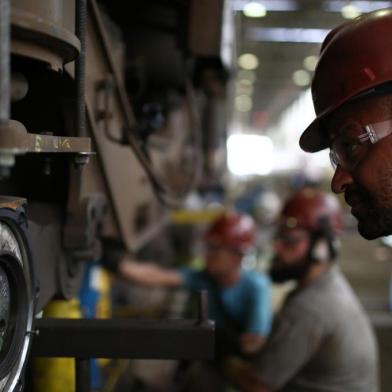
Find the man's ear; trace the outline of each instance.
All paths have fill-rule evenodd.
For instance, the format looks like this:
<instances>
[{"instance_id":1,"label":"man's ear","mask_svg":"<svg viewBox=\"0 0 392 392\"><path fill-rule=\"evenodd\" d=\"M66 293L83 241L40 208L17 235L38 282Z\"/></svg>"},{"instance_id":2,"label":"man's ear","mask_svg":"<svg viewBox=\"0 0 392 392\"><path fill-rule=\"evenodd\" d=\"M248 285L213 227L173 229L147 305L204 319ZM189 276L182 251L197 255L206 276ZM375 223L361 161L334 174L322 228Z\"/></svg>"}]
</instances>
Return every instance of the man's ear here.
<instances>
[{"instance_id":1,"label":"man's ear","mask_svg":"<svg viewBox=\"0 0 392 392\"><path fill-rule=\"evenodd\" d=\"M330 251L329 247L326 240L324 239L320 239L313 245L313 249L312 250L311 255L314 260L321 261L327 261L331 258Z\"/></svg>"}]
</instances>

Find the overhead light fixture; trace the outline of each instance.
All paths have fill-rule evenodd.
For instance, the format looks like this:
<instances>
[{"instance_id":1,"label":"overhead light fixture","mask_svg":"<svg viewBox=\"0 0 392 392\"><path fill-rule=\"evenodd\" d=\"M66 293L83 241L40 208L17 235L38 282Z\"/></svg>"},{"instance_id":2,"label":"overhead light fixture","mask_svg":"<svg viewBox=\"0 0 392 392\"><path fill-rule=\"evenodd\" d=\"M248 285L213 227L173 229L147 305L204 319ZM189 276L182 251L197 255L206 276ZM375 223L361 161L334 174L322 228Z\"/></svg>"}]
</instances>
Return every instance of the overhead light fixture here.
<instances>
[{"instance_id":1,"label":"overhead light fixture","mask_svg":"<svg viewBox=\"0 0 392 392\"><path fill-rule=\"evenodd\" d=\"M265 7L267 12L271 11L278 12L297 11L299 7L296 0L263 0L263 4ZM245 7L249 2L249 0L230 0L233 11L243 11Z\"/></svg>"},{"instance_id":2,"label":"overhead light fixture","mask_svg":"<svg viewBox=\"0 0 392 392\"><path fill-rule=\"evenodd\" d=\"M288 12L297 11L301 8L297 0L263 0L263 4L265 7L267 12ZM364 13L385 8L392 7L392 1L366 0L357 0L352 2ZM347 4L347 0L330 0L321 2L323 9L329 12L335 12L340 13L343 6ZM243 11L245 7L249 2L249 0L230 0L231 9L234 11Z\"/></svg>"},{"instance_id":3,"label":"overhead light fixture","mask_svg":"<svg viewBox=\"0 0 392 392\"><path fill-rule=\"evenodd\" d=\"M249 95L249 96L253 94L254 88L252 83L245 79L246 80L239 80L237 83L237 89L236 89L238 94L245 94Z\"/></svg>"},{"instance_id":4,"label":"overhead light fixture","mask_svg":"<svg viewBox=\"0 0 392 392\"><path fill-rule=\"evenodd\" d=\"M304 59L303 64L306 69L307 70L313 72L315 69L317 65L318 61L318 56L310 55L312 56L308 56Z\"/></svg>"},{"instance_id":5,"label":"overhead light fixture","mask_svg":"<svg viewBox=\"0 0 392 392\"><path fill-rule=\"evenodd\" d=\"M252 70L256 69L259 65L259 63L258 59L255 55L250 53L245 53L247 54L242 54L238 59L238 65L243 69L248 70Z\"/></svg>"},{"instance_id":6,"label":"overhead light fixture","mask_svg":"<svg viewBox=\"0 0 392 392\"><path fill-rule=\"evenodd\" d=\"M291 28L277 27L271 28L251 27L246 30L246 38L252 41L269 42L284 42L307 43L319 43L323 42L330 30L326 29L308 28Z\"/></svg>"},{"instance_id":7,"label":"overhead light fixture","mask_svg":"<svg viewBox=\"0 0 392 392\"><path fill-rule=\"evenodd\" d=\"M249 112L252 108L253 104L252 99L249 95L243 94L238 96L235 99L235 108L240 112Z\"/></svg>"},{"instance_id":8,"label":"overhead light fixture","mask_svg":"<svg viewBox=\"0 0 392 392\"><path fill-rule=\"evenodd\" d=\"M353 19L357 17L362 13L360 9L354 4L353 3L349 3L345 5L341 8L341 10L342 16L346 19Z\"/></svg>"},{"instance_id":9,"label":"overhead light fixture","mask_svg":"<svg viewBox=\"0 0 392 392\"><path fill-rule=\"evenodd\" d=\"M304 87L309 85L311 81L311 77L308 71L304 70L298 70L294 72L292 77L293 81L297 86Z\"/></svg>"},{"instance_id":10,"label":"overhead light fixture","mask_svg":"<svg viewBox=\"0 0 392 392\"><path fill-rule=\"evenodd\" d=\"M392 1L383 1L371 0L373 1L365 0L358 0L354 1L351 1L351 4L355 6L360 12L365 13L381 9L387 8L392 6ZM348 5L348 0L331 0L323 2L323 7L326 11L331 12L342 12L342 8Z\"/></svg>"},{"instance_id":11,"label":"overhead light fixture","mask_svg":"<svg viewBox=\"0 0 392 392\"><path fill-rule=\"evenodd\" d=\"M238 176L261 175L266 175L270 173L274 162L274 147L271 139L264 135L252 134L231 134L227 141L227 159L228 167L231 173Z\"/></svg>"},{"instance_id":12,"label":"overhead light fixture","mask_svg":"<svg viewBox=\"0 0 392 392\"><path fill-rule=\"evenodd\" d=\"M247 86L245 87L253 86L253 82L251 80L247 79L239 79L237 80L238 86Z\"/></svg>"},{"instance_id":13,"label":"overhead light fixture","mask_svg":"<svg viewBox=\"0 0 392 392\"><path fill-rule=\"evenodd\" d=\"M241 69L243 70L239 70L237 75L239 80L247 80L251 83L254 83L256 80L256 75L254 71L253 70L249 70Z\"/></svg>"},{"instance_id":14,"label":"overhead light fixture","mask_svg":"<svg viewBox=\"0 0 392 392\"><path fill-rule=\"evenodd\" d=\"M262 2L258 1L249 1L244 5L243 10L244 15L248 17L255 18L264 17L267 13L266 7L265 6Z\"/></svg>"}]
</instances>

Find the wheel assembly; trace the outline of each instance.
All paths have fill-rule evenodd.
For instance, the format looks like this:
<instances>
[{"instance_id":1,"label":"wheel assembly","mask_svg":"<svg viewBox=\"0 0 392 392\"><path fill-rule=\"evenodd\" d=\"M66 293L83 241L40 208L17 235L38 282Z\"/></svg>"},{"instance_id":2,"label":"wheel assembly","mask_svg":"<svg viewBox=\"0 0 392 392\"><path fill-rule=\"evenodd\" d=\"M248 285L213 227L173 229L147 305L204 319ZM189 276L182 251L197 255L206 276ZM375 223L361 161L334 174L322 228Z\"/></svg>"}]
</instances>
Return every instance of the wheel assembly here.
<instances>
[{"instance_id":1,"label":"wheel assembly","mask_svg":"<svg viewBox=\"0 0 392 392\"><path fill-rule=\"evenodd\" d=\"M0 208L0 391L9 392L21 390L23 385L23 372L30 345L36 288L33 272L31 255L27 232L27 226L23 206L14 208Z\"/></svg>"}]
</instances>

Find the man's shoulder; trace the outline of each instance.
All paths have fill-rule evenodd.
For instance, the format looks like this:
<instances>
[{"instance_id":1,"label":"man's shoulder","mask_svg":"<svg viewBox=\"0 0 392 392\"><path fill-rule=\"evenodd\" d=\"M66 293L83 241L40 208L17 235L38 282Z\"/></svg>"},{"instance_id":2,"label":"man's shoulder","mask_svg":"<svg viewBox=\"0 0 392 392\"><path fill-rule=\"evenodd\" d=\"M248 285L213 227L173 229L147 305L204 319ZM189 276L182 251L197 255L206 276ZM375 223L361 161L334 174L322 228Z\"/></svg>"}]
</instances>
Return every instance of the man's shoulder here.
<instances>
[{"instance_id":1,"label":"man's shoulder","mask_svg":"<svg viewBox=\"0 0 392 392\"><path fill-rule=\"evenodd\" d=\"M291 319L304 318L315 321L320 321L327 317L325 311L326 307L325 306L329 302L328 296L326 297L317 292L313 292L309 290L301 290L290 296L284 305L281 311L282 315L286 317Z\"/></svg>"},{"instance_id":2,"label":"man's shoulder","mask_svg":"<svg viewBox=\"0 0 392 392\"><path fill-rule=\"evenodd\" d=\"M269 288L271 283L269 278L265 273L257 271L251 270L245 270L243 271L242 272L242 279L243 283L247 285L256 289L267 289Z\"/></svg>"},{"instance_id":3,"label":"man's shoulder","mask_svg":"<svg viewBox=\"0 0 392 392\"><path fill-rule=\"evenodd\" d=\"M286 313L295 315L300 314L307 314L310 318L322 320L326 320L329 324L334 319L339 318L348 309L359 309L358 302L350 287L339 270L334 270L320 281L310 287L298 291L292 296L288 300L285 305Z\"/></svg>"}]
</instances>

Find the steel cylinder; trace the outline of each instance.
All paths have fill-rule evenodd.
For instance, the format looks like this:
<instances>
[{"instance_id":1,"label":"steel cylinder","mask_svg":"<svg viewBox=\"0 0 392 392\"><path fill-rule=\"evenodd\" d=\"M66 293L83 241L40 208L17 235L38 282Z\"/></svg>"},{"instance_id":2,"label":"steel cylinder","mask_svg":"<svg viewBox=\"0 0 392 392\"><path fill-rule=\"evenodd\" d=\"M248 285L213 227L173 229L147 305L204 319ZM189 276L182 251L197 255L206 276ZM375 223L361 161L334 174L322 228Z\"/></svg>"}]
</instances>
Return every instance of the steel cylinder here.
<instances>
[{"instance_id":1,"label":"steel cylinder","mask_svg":"<svg viewBox=\"0 0 392 392\"><path fill-rule=\"evenodd\" d=\"M61 68L64 64L73 60L77 57L80 47L80 43L75 33L75 2L68 0L11 0L11 22L12 26L11 35L11 49L12 53L38 59L47 62L54 68Z\"/></svg>"}]
</instances>

